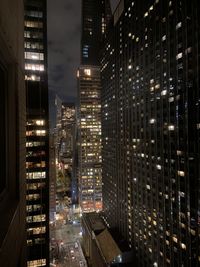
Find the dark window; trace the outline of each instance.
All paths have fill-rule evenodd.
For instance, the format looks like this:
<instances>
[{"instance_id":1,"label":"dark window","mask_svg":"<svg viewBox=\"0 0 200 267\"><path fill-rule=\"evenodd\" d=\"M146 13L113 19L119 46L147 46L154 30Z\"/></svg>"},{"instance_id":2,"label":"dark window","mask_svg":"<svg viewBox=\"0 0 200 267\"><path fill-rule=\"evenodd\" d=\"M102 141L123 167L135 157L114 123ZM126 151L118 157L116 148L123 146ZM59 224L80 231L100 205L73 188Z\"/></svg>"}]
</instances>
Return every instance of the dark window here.
<instances>
[{"instance_id":1,"label":"dark window","mask_svg":"<svg viewBox=\"0 0 200 267\"><path fill-rule=\"evenodd\" d=\"M0 193L2 193L6 185L6 163L5 156L6 148L5 150L6 144L6 136L5 131L6 127L5 122L6 122L5 117L5 107L6 103L5 94L6 89L5 88L6 84L5 83L5 72L1 66L0 67Z\"/></svg>"}]
</instances>

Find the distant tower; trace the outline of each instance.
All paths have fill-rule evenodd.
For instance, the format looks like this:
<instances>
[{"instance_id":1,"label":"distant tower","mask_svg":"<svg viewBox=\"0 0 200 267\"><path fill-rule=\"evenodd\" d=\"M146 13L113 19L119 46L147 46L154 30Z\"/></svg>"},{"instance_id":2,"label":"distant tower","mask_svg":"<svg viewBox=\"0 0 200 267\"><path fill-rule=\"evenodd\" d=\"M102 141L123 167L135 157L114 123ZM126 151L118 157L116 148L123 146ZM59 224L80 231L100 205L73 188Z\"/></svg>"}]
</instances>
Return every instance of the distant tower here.
<instances>
[{"instance_id":1,"label":"distant tower","mask_svg":"<svg viewBox=\"0 0 200 267\"><path fill-rule=\"evenodd\" d=\"M99 1L101 0L82 0L82 20L81 43L81 65L85 65L100 66L100 52L102 37L106 30L107 25L108 25L111 14L110 2L107 0Z\"/></svg>"},{"instance_id":2,"label":"distant tower","mask_svg":"<svg viewBox=\"0 0 200 267\"><path fill-rule=\"evenodd\" d=\"M26 197L27 204L26 208L27 212L27 266L49 266L49 136L48 113L48 92L47 69L47 29L46 20L47 14L46 0L27 0L25 3L25 29L24 33L25 41L25 74L27 98L27 116L26 139L27 154L26 165L27 192Z\"/></svg>"},{"instance_id":3,"label":"distant tower","mask_svg":"<svg viewBox=\"0 0 200 267\"><path fill-rule=\"evenodd\" d=\"M100 50L101 44L111 13L109 1L89 0L82 0L82 26L81 49L81 65L78 71L78 95L79 99L78 104L78 169L79 191L79 199L81 207L84 212L98 211L102 209L102 191L101 146L101 89L100 66Z\"/></svg>"}]
</instances>

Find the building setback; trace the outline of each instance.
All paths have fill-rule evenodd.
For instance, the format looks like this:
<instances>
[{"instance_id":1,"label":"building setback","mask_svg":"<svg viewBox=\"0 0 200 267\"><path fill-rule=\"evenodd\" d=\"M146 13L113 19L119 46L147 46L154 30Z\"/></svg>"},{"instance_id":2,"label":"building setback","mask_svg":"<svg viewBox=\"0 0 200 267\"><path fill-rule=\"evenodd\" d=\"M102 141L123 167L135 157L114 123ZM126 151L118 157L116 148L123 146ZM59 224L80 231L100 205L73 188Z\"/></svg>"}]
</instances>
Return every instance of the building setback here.
<instances>
[{"instance_id":1,"label":"building setback","mask_svg":"<svg viewBox=\"0 0 200 267\"><path fill-rule=\"evenodd\" d=\"M26 139L27 154L26 163L26 181L27 191L26 195L27 227L27 266L49 266L49 137L48 114L48 93L47 70L47 39L46 16L46 0L34 0L36 1L27 0L25 3L25 28L24 32L25 42L25 73L27 100L27 116Z\"/></svg>"},{"instance_id":2,"label":"building setback","mask_svg":"<svg viewBox=\"0 0 200 267\"><path fill-rule=\"evenodd\" d=\"M194 267L199 266L200 260L199 242L200 174L200 127L199 50L200 46L199 11L198 1L194 0L190 1L182 0L166 1L162 0L146 1L121 0L115 12L104 45L101 70L102 78L102 164L104 217L111 228L117 228L135 252L139 262L138 266L183 266Z\"/></svg>"},{"instance_id":3,"label":"building setback","mask_svg":"<svg viewBox=\"0 0 200 267\"><path fill-rule=\"evenodd\" d=\"M25 197L25 159L26 155L25 142L26 105L25 95L24 71L24 53L23 44L24 21L23 19L24 5L23 1L2 0L0 3L0 219L0 266L13 267L26 267L26 229L25 220L26 216L25 209L26 202Z\"/></svg>"},{"instance_id":4,"label":"building setback","mask_svg":"<svg viewBox=\"0 0 200 267\"><path fill-rule=\"evenodd\" d=\"M100 45L110 17L111 15L111 11L109 1L87 0L82 0L82 26L81 49L81 65L78 72L78 107L77 111L78 119L78 171L77 171L79 187L79 199L81 207L84 212L98 211L102 209L102 193L101 189L102 185L101 170L101 90L100 67Z\"/></svg>"}]
</instances>

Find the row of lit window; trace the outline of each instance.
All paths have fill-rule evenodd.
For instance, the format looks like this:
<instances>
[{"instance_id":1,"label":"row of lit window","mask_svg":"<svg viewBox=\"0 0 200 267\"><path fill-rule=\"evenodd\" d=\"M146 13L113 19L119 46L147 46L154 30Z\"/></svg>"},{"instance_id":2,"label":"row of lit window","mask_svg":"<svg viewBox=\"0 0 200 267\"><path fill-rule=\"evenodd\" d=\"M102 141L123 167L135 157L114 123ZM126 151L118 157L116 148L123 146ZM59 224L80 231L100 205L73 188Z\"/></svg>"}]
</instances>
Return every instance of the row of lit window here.
<instances>
[{"instance_id":1,"label":"row of lit window","mask_svg":"<svg viewBox=\"0 0 200 267\"><path fill-rule=\"evenodd\" d=\"M34 211L39 211L43 208L42 207L41 205L27 205L26 207L26 211L29 212L34 212L32 211L36 212Z\"/></svg>"},{"instance_id":2,"label":"row of lit window","mask_svg":"<svg viewBox=\"0 0 200 267\"><path fill-rule=\"evenodd\" d=\"M33 168L42 168L46 167L46 162L44 161L39 162L41 163L37 162L26 162L26 169Z\"/></svg>"},{"instance_id":3,"label":"row of lit window","mask_svg":"<svg viewBox=\"0 0 200 267\"><path fill-rule=\"evenodd\" d=\"M91 148L101 145L99 141L99 143L94 142L96 143L81 143L82 148L83 147L87 147ZM90 141L91 141L91 140L90 139Z\"/></svg>"},{"instance_id":4,"label":"row of lit window","mask_svg":"<svg viewBox=\"0 0 200 267\"><path fill-rule=\"evenodd\" d=\"M25 21L25 27L36 28L43 28L43 23L38 21Z\"/></svg>"},{"instance_id":5,"label":"row of lit window","mask_svg":"<svg viewBox=\"0 0 200 267\"><path fill-rule=\"evenodd\" d=\"M29 201L34 201L40 199L40 194L28 194L30 195L26 195L26 200Z\"/></svg>"},{"instance_id":6,"label":"row of lit window","mask_svg":"<svg viewBox=\"0 0 200 267\"><path fill-rule=\"evenodd\" d=\"M30 235L37 235L46 233L46 228L44 225L43 227L29 228L27 229L27 233Z\"/></svg>"},{"instance_id":7,"label":"row of lit window","mask_svg":"<svg viewBox=\"0 0 200 267\"><path fill-rule=\"evenodd\" d=\"M26 220L28 223L35 222L42 222L46 221L46 215L45 214L41 214L41 215L28 216L27 215Z\"/></svg>"},{"instance_id":8,"label":"row of lit window","mask_svg":"<svg viewBox=\"0 0 200 267\"><path fill-rule=\"evenodd\" d=\"M25 80L28 81L40 81L41 80L40 76L34 75L25 75Z\"/></svg>"},{"instance_id":9,"label":"row of lit window","mask_svg":"<svg viewBox=\"0 0 200 267\"><path fill-rule=\"evenodd\" d=\"M24 31L24 37L26 38L39 39L43 39L43 33L42 32L34 31Z\"/></svg>"},{"instance_id":10,"label":"row of lit window","mask_svg":"<svg viewBox=\"0 0 200 267\"><path fill-rule=\"evenodd\" d=\"M26 178L29 179L39 179L44 178L42 179L46 178L46 172L28 172L30 173L26 173Z\"/></svg>"},{"instance_id":11,"label":"row of lit window","mask_svg":"<svg viewBox=\"0 0 200 267\"><path fill-rule=\"evenodd\" d=\"M34 142L26 142L26 147L34 147L45 146L45 142L40 142L36 141Z\"/></svg>"},{"instance_id":12,"label":"row of lit window","mask_svg":"<svg viewBox=\"0 0 200 267\"><path fill-rule=\"evenodd\" d=\"M28 261L27 263L27 267L37 267L46 266L46 259L37 259L39 260Z\"/></svg>"},{"instance_id":13,"label":"row of lit window","mask_svg":"<svg viewBox=\"0 0 200 267\"><path fill-rule=\"evenodd\" d=\"M25 59L38 60L39 60L43 61L44 59L44 53L32 52L26 52L24 53L25 55Z\"/></svg>"},{"instance_id":14,"label":"row of lit window","mask_svg":"<svg viewBox=\"0 0 200 267\"><path fill-rule=\"evenodd\" d=\"M25 15L30 17L37 18L42 18L43 16L43 12L41 11L26 10L25 13Z\"/></svg>"},{"instance_id":15,"label":"row of lit window","mask_svg":"<svg viewBox=\"0 0 200 267\"><path fill-rule=\"evenodd\" d=\"M45 187L46 185L46 183L30 183L32 184L27 184L27 190L37 190Z\"/></svg>"},{"instance_id":16,"label":"row of lit window","mask_svg":"<svg viewBox=\"0 0 200 267\"><path fill-rule=\"evenodd\" d=\"M44 46L43 48L43 43L37 42L32 42L34 41L28 42L30 41L25 41L25 48L30 49L43 50Z\"/></svg>"},{"instance_id":17,"label":"row of lit window","mask_svg":"<svg viewBox=\"0 0 200 267\"><path fill-rule=\"evenodd\" d=\"M26 136L46 136L46 130L33 130L31 131L26 131Z\"/></svg>"},{"instance_id":18,"label":"row of lit window","mask_svg":"<svg viewBox=\"0 0 200 267\"><path fill-rule=\"evenodd\" d=\"M44 65L40 64L25 64L25 70L40 71L44 71Z\"/></svg>"}]
</instances>

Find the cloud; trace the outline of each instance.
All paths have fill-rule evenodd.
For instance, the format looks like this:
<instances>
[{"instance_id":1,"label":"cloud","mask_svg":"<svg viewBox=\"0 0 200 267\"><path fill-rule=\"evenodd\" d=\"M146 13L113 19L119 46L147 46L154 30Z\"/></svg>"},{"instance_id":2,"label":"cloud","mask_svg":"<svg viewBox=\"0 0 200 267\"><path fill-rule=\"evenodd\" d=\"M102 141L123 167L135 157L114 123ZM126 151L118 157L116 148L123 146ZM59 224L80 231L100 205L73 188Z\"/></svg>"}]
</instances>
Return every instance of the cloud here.
<instances>
[{"instance_id":1,"label":"cloud","mask_svg":"<svg viewBox=\"0 0 200 267\"><path fill-rule=\"evenodd\" d=\"M78 67L80 63L80 49L81 27L81 0L47 0L47 14L48 36L48 58L49 86L50 89L64 98L63 100L67 101L68 97L77 97L77 87L76 72ZM111 0L113 10L117 4L118 0Z\"/></svg>"},{"instance_id":2,"label":"cloud","mask_svg":"<svg viewBox=\"0 0 200 267\"><path fill-rule=\"evenodd\" d=\"M55 0L48 0L47 2L48 37L48 55L49 77L49 88L64 98L63 100L67 101L68 97L77 97L77 90L76 71L78 67L80 60L80 41L81 19L81 0L59 0L55 2Z\"/></svg>"}]
</instances>

